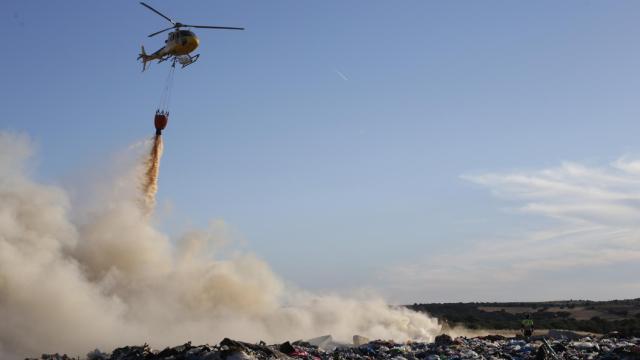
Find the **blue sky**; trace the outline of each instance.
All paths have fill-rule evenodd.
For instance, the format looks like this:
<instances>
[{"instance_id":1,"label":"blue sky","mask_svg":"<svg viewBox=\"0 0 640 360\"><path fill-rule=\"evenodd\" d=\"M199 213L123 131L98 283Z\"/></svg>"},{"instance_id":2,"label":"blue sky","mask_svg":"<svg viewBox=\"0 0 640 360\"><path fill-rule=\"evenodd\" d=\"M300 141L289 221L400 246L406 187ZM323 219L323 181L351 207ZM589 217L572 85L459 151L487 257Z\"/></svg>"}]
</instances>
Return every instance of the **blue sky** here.
<instances>
[{"instance_id":1,"label":"blue sky","mask_svg":"<svg viewBox=\"0 0 640 360\"><path fill-rule=\"evenodd\" d=\"M551 211L524 211L540 183L512 187L513 179L551 176L564 184L606 188L619 186L585 174L604 173L633 182L634 171L618 164L632 164L638 152L640 82L639 3L634 1L582 1L439 1L195 1L187 3L156 1L148 3L181 22L247 27L245 32L199 30L201 59L191 67L177 71L161 171L159 203L173 209L160 220L167 231L178 234L188 228L205 226L212 219L223 219L251 251L266 259L287 281L304 289L346 291L359 287L376 288L395 302L630 297L640 289L631 274L638 270L629 259L602 263L596 250L609 239L610 232L589 234L589 244L600 244L570 267L554 268L543 276L529 270L512 279L494 279L495 272L508 272L522 259L507 250L503 259L479 261L471 255L495 244L510 244L528 253L532 244L520 241L542 230L554 233L562 226L585 226ZM147 39L146 35L168 25L135 1L85 2L6 1L2 3L0 28L5 36L2 67L0 129L28 133L40 147L36 175L43 181L65 185L66 179L153 133L152 118L168 68L162 63L143 73L135 60L141 43L151 52L162 45L163 36ZM597 207L608 230L635 230L633 222L609 221L608 207ZM578 207L586 198L543 193L534 203L555 205L557 196ZM549 291L524 290L522 285L544 280ZM638 252L638 241L629 234L626 252ZM533 252L529 261L542 263L550 254ZM469 291L468 277L490 291ZM566 170L568 162L589 170L580 174ZM446 284L433 279L441 274L457 277ZM597 283L579 286L586 273ZM624 187L624 193L634 200L635 188ZM486 274L477 280L469 274Z\"/></svg>"}]
</instances>

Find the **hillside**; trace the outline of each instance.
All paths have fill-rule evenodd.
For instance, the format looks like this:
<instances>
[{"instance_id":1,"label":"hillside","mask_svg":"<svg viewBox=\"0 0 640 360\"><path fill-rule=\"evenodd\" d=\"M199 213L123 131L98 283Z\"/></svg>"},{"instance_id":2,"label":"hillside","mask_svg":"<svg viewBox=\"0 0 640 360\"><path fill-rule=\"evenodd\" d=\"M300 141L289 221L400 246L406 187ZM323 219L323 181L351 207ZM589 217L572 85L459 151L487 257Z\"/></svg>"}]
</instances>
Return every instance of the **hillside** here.
<instances>
[{"instance_id":1,"label":"hillside","mask_svg":"<svg viewBox=\"0 0 640 360\"><path fill-rule=\"evenodd\" d=\"M640 336L640 298L636 299L604 301L574 300L541 302L474 303L438 303L409 305L408 308L421 312L427 313L438 318L452 326L461 325L471 329L516 329L520 327L520 322L527 313L531 314L537 329L561 329L599 333L608 333L616 331L625 336Z\"/></svg>"}]
</instances>

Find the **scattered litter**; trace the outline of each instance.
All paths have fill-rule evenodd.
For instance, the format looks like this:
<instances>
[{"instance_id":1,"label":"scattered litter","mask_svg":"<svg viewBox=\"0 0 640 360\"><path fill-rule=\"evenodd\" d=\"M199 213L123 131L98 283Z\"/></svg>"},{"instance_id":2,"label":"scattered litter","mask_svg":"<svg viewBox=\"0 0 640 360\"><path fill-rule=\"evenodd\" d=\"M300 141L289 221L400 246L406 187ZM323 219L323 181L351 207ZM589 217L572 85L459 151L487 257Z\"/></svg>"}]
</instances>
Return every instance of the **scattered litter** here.
<instances>
[{"instance_id":1,"label":"scattered litter","mask_svg":"<svg viewBox=\"0 0 640 360\"><path fill-rule=\"evenodd\" d=\"M189 343L159 351L153 350L146 344L139 346L128 346L115 349L111 354L104 353L97 349L86 355L86 360L255 360L280 359L320 360L354 360L377 359L412 360L422 359L431 360L455 359L459 360L472 359L548 360L565 359L640 360L640 338L618 338L610 334L599 337L584 337L576 339L574 334L556 334L547 338L535 338L528 341L518 338L509 338L497 335L472 338L460 337L454 339L445 334L438 336L433 343L418 342L396 343L392 341L378 340L371 341L363 336L355 335L353 339L353 345L335 342L332 337L328 335L304 341L287 342L280 344L268 345L263 342L255 344L232 340L227 338L217 345L207 345L193 346ZM26 360L74 360L78 358L57 354L49 355L44 354L40 358Z\"/></svg>"},{"instance_id":2,"label":"scattered litter","mask_svg":"<svg viewBox=\"0 0 640 360\"><path fill-rule=\"evenodd\" d=\"M548 337L554 339L559 339L578 340L584 336L582 336L574 332L566 330L556 330L552 329L548 331Z\"/></svg>"},{"instance_id":3,"label":"scattered litter","mask_svg":"<svg viewBox=\"0 0 640 360\"><path fill-rule=\"evenodd\" d=\"M370 342L370 339L367 338L359 335L354 335L353 338L353 345L356 346L361 346L366 344Z\"/></svg>"}]
</instances>

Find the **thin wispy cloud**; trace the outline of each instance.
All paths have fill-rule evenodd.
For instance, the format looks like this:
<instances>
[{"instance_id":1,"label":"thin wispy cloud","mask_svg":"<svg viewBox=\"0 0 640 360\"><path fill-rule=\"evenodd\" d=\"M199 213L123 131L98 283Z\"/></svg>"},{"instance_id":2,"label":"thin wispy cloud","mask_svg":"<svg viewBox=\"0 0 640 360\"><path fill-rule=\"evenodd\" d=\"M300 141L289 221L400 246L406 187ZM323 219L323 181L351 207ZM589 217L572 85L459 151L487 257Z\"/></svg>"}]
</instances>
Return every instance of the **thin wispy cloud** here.
<instances>
[{"instance_id":1,"label":"thin wispy cloud","mask_svg":"<svg viewBox=\"0 0 640 360\"><path fill-rule=\"evenodd\" d=\"M640 284L634 275L617 269L636 266L640 260L640 160L623 157L605 166L592 166L571 162L564 163L556 167L534 171L517 171L501 173L489 173L461 176L465 180L488 188L494 195L511 203L513 216L524 216L539 227L537 231L523 230L506 239L500 233L501 224L495 224L495 233L486 235L485 239L474 239L473 245L465 250L431 257L419 264L395 266L385 275L396 291L418 290L437 298L445 296L471 300L477 294L486 299L519 298L572 297L582 296L596 298L619 297L624 295L629 283ZM524 284L545 284L542 288L529 288ZM588 285L591 274L599 279Z\"/></svg>"},{"instance_id":2,"label":"thin wispy cloud","mask_svg":"<svg viewBox=\"0 0 640 360\"><path fill-rule=\"evenodd\" d=\"M343 73L339 70L338 69L334 69L334 72L345 81L349 81L350 79Z\"/></svg>"}]
</instances>

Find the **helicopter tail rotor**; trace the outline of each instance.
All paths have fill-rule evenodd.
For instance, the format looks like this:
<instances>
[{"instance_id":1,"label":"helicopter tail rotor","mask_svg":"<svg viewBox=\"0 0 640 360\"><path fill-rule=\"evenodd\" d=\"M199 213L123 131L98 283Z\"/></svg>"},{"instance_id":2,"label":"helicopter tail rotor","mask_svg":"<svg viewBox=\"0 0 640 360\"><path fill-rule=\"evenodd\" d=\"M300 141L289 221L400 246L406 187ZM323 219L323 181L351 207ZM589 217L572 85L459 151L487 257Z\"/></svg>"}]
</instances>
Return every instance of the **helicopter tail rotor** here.
<instances>
[{"instance_id":1,"label":"helicopter tail rotor","mask_svg":"<svg viewBox=\"0 0 640 360\"><path fill-rule=\"evenodd\" d=\"M146 69L146 65L149 60L150 62L149 56L146 52L143 45L142 47L141 45L141 52L138 57L138 60L142 60L143 64L143 73Z\"/></svg>"}]
</instances>

